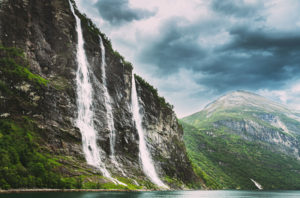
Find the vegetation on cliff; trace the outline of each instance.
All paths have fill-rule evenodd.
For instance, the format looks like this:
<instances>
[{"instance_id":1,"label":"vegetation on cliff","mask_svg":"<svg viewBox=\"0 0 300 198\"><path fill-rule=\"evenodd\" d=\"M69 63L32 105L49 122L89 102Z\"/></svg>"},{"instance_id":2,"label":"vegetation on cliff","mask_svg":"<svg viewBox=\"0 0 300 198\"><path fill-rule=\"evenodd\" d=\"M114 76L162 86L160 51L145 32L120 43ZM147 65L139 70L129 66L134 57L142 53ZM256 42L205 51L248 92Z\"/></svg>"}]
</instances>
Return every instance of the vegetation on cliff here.
<instances>
[{"instance_id":1,"label":"vegetation on cliff","mask_svg":"<svg viewBox=\"0 0 300 198\"><path fill-rule=\"evenodd\" d=\"M96 174L92 174L90 173L71 176L61 171L65 169L61 162L68 159L62 156L53 156L42 151L43 148L40 146L39 142L43 142L42 138L40 135L40 129L36 128L34 121L25 116L17 119L0 119L0 189L21 188L40 188L83 189L128 189L130 190L139 189L143 187L134 185L130 179L122 178L120 176L119 180L128 185L126 186L118 185L111 182L104 182L105 178ZM75 165L73 171L80 172L80 169L77 170Z\"/></svg>"},{"instance_id":2,"label":"vegetation on cliff","mask_svg":"<svg viewBox=\"0 0 300 198\"><path fill-rule=\"evenodd\" d=\"M152 93L155 98L158 98L159 103L161 107L166 108L174 109L173 108L173 106L167 102L166 101L164 97L158 95L158 92L156 88L155 88L146 81L141 77L139 75L135 74L135 78L142 86L146 88Z\"/></svg>"},{"instance_id":3,"label":"vegetation on cliff","mask_svg":"<svg viewBox=\"0 0 300 198\"><path fill-rule=\"evenodd\" d=\"M241 103L231 105L229 97L217 101L211 104L202 111L182 119L181 122L184 128L184 140L190 157L196 167L196 171L204 180L207 186L214 189L256 189L255 184L249 179L253 179L262 185L264 189L299 189L300 175L300 162L296 157L294 153L298 136L292 129L299 129L299 122L286 116L276 108L274 109L275 104L269 101L269 105L259 106L260 105L253 106L244 101ZM252 96L259 98L250 101L256 104L262 99L257 96ZM274 125L276 120L280 120L283 124L279 126ZM288 133L281 128L285 124L290 131ZM235 96L232 100L236 102L239 98ZM244 93L239 94L244 96ZM295 144L295 147L290 145Z\"/></svg>"},{"instance_id":4,"label":"vegetation on cliff","mask_svg":"<svg viewBox=\"0 0 300 198\"><path fill-rule=\"evenodd\" d=\"M34 74L29 70L29 66L27 61L26 61L24 53L21 49L12 47L8 47L0 46L0 56L1 74L4 77L9 79L15 83L24 80L29 80L38 83L39 85L43 85L46 86L48 82L49 81L36 74Z\"/></svg>"},{"instance_id":5,"label":"vegetation on cliff","mask_svg":"<svg viewBox=\"0 0 300 198\"><path fill-rule=\"evenodd\" d=\"M121 55L118 51L113 49L111 41L106 35L105 33L101 32L98 28L93 22L93 21L84 14L80 13L77 7L75 2L72 0L71 1L76 11L76 13L79 17L83 26L85 26L91 34L92 35L97 36L101 36L102 39L107 50L111 53L122 62L125 67L131 70L133 69L133 64L128 61L125 60L124 56Z\"/></svg>"},{"instance_id":6,"label":"vegetation on cliff","mask_svg":"<svg viewBox=\"0 0 300 198\"><path fill-rule=\"evenodd\" d=\"M0 188L4 189L15 188L40 188L44 187L51 188L57 187L66 188L70 187L67 181L63 180L54 170L59 164L54 160L38 152L37 135L34 130L31 120L26 117L22 117L19 121L15 120L5 119L0 119Z\"/></svg>"},{"instance_id":7,"label":"vegetation on cliff","mask_svg":"<svg viewBox=\"0 0 300 198\"><path fill-rule=\"evenodd\" d=\"M80 188L87 189L91 188L114 189L138 189L143 187L134 185L130 180L121 177L120 180L128 185L127 187L119 185L109 182L105 182L105 178L96 174L86 172L79 175L70 175L70 172L80 172L80 167L73 168L72 170L62 171L64 166L62 162L70 161L68 158L61 156L54 156L47 152L42 144L43 140L43 131L37 127L38 122L31 116L22 116L17 112L4 113L0 115L0 189L21 188ZM0 46L0 59L1 71L0 86L1 106L5 105L22 105L23 108L34 110L36 106L33 102L29 92L30 87L36 91L48 85L52 86L52 83L37 74L32 73L29 69L28 62L25 57L24 52L20 49L12 47L6 47ZM25 84L24 88L18 88L19 85ZM21 107L14 110L17 111L22 111ZM12 103L4 102L8 100ZM97 177L99 179L90 179Z\"/></svg>"},{"instance_id":8,"label":"vegetation on cliff","mask_svg":"<svg viewBox=\"0 0 300 198\"><path fill-rule=\"evenodd\" d=\"M76 113L76 82L75 74L77 69L76 56L76 34L75 21L67 1L54 0L49 2L39 3L21 1L18 5L8 1L0 5L1 24L0 43L5 46L0 46L0 162L0 189L17 188L75 188L130 189L159 189L143 173L139 163L139 156L135 127L132 122L131 102L130 97L132 64L128 62L117 51L113 50L110 40L95 26L92 21L78 11L75 5L75 11L81 20L86 53L90 68L91 80L96 96L93 101L96 110L94 117L99 134L105 134L97 140L102 150L101 156L107 169L113 177L128 185L123 186L112 183L108 178L103 177L101 171L87 164L82 151L81 133L74 124ZM195 182L195 176L192 170L182 143L182 130L177 127L177 121L171 107L163 98L159 97L156 89L142 80L139 89L144 104L153 107L154 111L145 108L146 117L145 124L150 119L153 137L149 143L152 147L151 154L159 156L161 160L156 162L161 178L174 189L193 187L190 183ZM107 88L112 99L112 108L117 135L116 140L117 161L123 162L121 168L129 177L124 179L111 161L109 154L109 137L104 126L106 122L105 118L106 108L103 104L100 66L102 53L99 43L99 35L103 39L106 52L107 70ZM158 126L162 121L168 130ZM163 142L163 148L156 147ZM21 47L26 53L21 50L15 47Z\"/></svg>"}]
</instances>

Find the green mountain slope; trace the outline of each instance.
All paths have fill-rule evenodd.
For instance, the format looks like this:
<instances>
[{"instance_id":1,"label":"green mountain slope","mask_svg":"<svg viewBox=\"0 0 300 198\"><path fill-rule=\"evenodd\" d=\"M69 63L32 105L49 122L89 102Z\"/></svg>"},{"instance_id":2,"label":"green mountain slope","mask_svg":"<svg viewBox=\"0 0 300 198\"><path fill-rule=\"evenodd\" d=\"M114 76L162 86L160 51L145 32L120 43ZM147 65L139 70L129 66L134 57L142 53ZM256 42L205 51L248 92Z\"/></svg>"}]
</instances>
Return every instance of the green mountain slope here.
<instances>
[{"instance_id":1,"label":"green mountain slope","mask_svg":"<svg viewBox=\"0 0 300 198\"><path fill-rule=\"evenodd\" d=\"M261 184L264 189L300 189L300 183L299 137L300 131L300 123L296 113L281 105L255 94L241 91L237 91L226 95L220 98L206 107L201 111L190 116L186 117L181 120L185 132L184 139L189 154L198 171L205 181L207 186L211 188L240 189L255 189L257 188L251 179Z\"/></svg>"}]
</instances>

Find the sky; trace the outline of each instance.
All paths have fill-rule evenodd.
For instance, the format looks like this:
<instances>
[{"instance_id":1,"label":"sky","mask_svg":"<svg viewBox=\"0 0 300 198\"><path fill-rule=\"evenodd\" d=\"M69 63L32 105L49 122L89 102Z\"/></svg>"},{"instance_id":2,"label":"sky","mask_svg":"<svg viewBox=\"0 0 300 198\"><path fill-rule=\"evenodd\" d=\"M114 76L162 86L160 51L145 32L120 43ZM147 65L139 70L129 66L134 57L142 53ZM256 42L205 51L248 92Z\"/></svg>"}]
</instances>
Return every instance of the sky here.
<instances>
[{"instance_id":1,"label":"sky","mask_svg":"<svg viewBox=\"0 0 300 198\"><path fill-rule=\"evenodd\" d=\"M244 90L254 92L289 106L295 110L300 110L300 0L294 0L76 0L80 10L89 16L99 28L103 32L111 39L114 48L118 51L129 61L134 64L134 72L141 76L158 89L160 95L166 98L168 102L174 105L174 110L179 118L189 115L200 110L211 101L231 91Z\"/></svg>"}]
</instances>

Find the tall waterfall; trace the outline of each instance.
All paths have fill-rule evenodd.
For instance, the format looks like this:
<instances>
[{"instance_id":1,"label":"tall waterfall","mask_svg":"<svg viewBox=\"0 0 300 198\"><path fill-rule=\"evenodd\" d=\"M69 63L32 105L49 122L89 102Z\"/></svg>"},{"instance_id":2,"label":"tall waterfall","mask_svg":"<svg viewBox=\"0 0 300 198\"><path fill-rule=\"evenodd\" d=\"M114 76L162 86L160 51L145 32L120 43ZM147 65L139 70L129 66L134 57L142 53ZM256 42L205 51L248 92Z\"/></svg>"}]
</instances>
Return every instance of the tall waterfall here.
<instances>
[{"instance_id":1,"label":"tall waterfall","mask_svg":"<svg viewBox=\"0 0 300 198\"><path fill-rule=\"evenodd\" d=\"M140 109L138 101L136 86L134 74L132 72L132 88L131 92L132 108L133 117L137 131L138 131L139 139L139 153L144 173L148 176L151 181L158 186L163 187L168 189L168 186L163 183L159 178L156 172L156 171L146 144L144 132L142 125L142 116L140 113Z\"/></svg>"},{"instance_id":2,"label":"tall waterfall","mask_svg":"<svg viewBox=\"0 0 300 198\"><path fill-rule=\"evenodd\" d=\"M106 75L106 68L105 53L105 49L101 35L100 37L99 35L102 58L101 65L102 77L104 96L104 100L106 111L106 113L108 128L110 132L110 157L112 162L116 167L123 175L124 176L126 176L124 172L120 167L115 157L115 151L116 133L114 123L114 119L112 111L112 105L111 98L108 92L107 86Z\"/></svg>"},{"instance_id":3,"label":"tall waterfall","mask_svg":"<svg viewBox=\"0 0 300 198\"><path fill-rule=\"evenodd\" d=\"M77 96L78 116L76 120L76 124L80 131L82 135L82 143L83 149L87 163L97 168L102 172L104 176L108 178L115 183L123 184L112 177L105 167L101 160L100 153L100 149L97 144L97 133L94 126L93 120L94 114L92 102L93 102L93 90L92 86L90 82L90 76L89 72L87 59L84 48L84 42L83 35L81 27L81 21L75 13L72 4L69 2L72 12L76 20L76 29L78 37L77 52L77 60L78 68L76 74Z\"/></svg>"}]
</instances>

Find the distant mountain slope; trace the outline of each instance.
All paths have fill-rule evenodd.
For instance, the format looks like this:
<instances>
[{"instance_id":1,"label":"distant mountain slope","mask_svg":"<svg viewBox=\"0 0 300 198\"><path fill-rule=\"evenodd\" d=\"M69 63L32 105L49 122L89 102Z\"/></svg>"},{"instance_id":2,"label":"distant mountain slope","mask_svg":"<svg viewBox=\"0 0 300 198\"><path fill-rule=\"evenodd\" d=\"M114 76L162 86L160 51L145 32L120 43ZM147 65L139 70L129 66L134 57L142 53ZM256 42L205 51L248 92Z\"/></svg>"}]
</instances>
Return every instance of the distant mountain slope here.
<instances>
[{"instance_id":1,"label":"distant mountain slope","mask_svg":"<svg viewBox=\"0 0 300 198\"><path fill-rule=\"evenodd\" d=\"M284 106L269 100L259 95L243 91L236 91L223 96L217 100L208 105L201 111L190 116L186 117L181 120L185 133L184 138L187 149L190 156L195 165L199 167L198 171L206 180L207 185L212 188L227 188L256 189L255 181L262 185L264 189L300 189L300 164L299 155L300 121L298 114Z\"/></svg>"}]
</instances>

